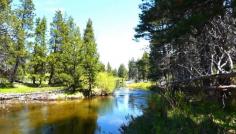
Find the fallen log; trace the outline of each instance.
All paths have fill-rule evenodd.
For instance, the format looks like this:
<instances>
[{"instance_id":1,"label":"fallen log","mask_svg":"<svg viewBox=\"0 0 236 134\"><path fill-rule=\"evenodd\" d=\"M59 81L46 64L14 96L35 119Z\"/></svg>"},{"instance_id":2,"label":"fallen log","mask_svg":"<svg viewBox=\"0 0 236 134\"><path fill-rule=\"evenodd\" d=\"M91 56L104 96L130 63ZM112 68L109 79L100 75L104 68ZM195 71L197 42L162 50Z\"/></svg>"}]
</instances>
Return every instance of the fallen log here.
<instances>
[{"instance_id":1,"label":"fallen log","mask_svg":"<svg viewBox=\"0 0 236 134\"><path fill-rule=\"evenodd\" d=\"M171 85L179 84L192 82L200 80L207 80L212 79L223 78L227 78L236 77L236 72L232 72L232 73L221 74L207 75L197 77L183 80L177 81L172 82Z\"/></svg>"},{"instance_id":2,"label":"fallen log","mask_svg":"<svg viewBox=\"0 0 236 134\"><path fill-rule=\"evenodd\" d=\"M222 85L220 86L216 86L206 87L206 89L213 90L225 90L232 89L236 89L236 85Z\"/></svg>"}]
</instances>

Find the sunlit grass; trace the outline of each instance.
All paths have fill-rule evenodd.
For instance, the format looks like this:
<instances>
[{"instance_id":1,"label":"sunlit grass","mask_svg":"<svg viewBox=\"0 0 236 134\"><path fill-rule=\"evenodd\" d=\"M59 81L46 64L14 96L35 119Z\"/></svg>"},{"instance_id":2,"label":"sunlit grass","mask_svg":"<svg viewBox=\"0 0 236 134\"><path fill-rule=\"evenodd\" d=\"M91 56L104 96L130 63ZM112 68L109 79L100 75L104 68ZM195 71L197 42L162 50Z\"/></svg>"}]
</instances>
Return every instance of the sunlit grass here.
<instances>
[{"instance_id":1,"label":"sunlit grass","mask_svg":"<svg viewBox=\"0 0 236 134\"><path fill-rule=\"evenodd\" d=\"M16 83L15 85L14 83L14 87L6 88L0 88L0 93L27 93L40 92L51 91L63 89L63 87L30 87L22 84Z\"/></svg>"},{"instance_id":2,"label":"sunlit grass","mask_svg":"<svg viewBox=\"0 0 236 134\"><path fill-rule=\"evenodd\" d=\"M127 84L127 87L131 89L137 89L150 90L150 89L153 85L153 83L151 82L137 82L139 83L135 83Z\"/></svg>"},{"instance_id":3,"label":"sunlit grass","mask_svg":"<svg viewBox=\"0 0 236 134\"><path fill-rule=\"evenodd\" d=\"M206 133L226 133L230 131L234 133L236 132L236 113L234 105L225 109L224 109L219 105L217 101L205 101L204 99L200 101L186 103L185 100L175 101L180 104L173 108L169 107L168 103L165 97L164 98L160 95L155 95L150 98L149 103L149 108L145 110L144 115L139 117L135 119L127 126L123 127L124 132L128 134L137 133L166 133L170 134L183 133L202 133L203 131ZM194 97L196 96L191 96Z\"/></svg>"}]
</instances>

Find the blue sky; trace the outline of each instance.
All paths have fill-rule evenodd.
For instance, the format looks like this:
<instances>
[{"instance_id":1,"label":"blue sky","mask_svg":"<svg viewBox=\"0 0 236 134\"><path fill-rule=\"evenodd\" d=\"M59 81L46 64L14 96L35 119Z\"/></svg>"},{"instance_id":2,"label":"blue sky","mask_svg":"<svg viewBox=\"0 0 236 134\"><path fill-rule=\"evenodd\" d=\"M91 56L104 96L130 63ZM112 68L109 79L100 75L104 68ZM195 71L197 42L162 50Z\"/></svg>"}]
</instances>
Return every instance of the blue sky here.
<instances>
[{"instance_id":1,"label":"blue sky","mask_svg":"<svg viewBox=\"0 0 236 134\"><path fill-rule=\"evenodd\" d=\"M81 29L81 33L83 33L87 21L90 17L92 19L95 33L96 40L98 45L98 50L100 55L100 59L105 65L109 61L113 67L117 67L122 63L127 64L129 59L133 58L131 57L137 58L141 57L143 53L147 48L148 42L143 40L139 42L133 41L133 35L135 34L134 27L138 24L139 20L138 15L140 11L138 7L142 0L33 0L35 4L36 12L37 16L41 17L45 16L49 23L52 19L56 10L62 10L66 15L71 16L75 19L75 22L79 25Z\"/></svg>"}]
</instances>

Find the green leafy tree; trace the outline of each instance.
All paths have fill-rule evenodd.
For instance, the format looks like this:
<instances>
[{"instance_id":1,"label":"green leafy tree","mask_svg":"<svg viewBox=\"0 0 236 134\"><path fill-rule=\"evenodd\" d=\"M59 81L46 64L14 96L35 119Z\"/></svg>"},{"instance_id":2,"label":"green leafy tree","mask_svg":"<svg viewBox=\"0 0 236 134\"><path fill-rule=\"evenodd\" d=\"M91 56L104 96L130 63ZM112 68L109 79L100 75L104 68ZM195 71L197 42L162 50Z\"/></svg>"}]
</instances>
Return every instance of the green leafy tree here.
<instances>
[{"instance_id":1,"label":"green leafy tree","mask_svg":"<svg viewBox=\"0 0 236 134\"><path fill-rule=\"evenodd\" d=\"M36 80L40 81L39 82L39 84L40 86L42 82L45 78L46 70L46 60L47 52L46 39L46 35L47 25L46 18L43 18L42 20L39 18L37 18L36 21L36 27L34 35L35 35L35 40L32 55L29 65L31 67L29 68L31 77L34 85L35 83L36 85Z\"/></svg>"},{"instance_id":2,"label":"green leafy tree","mask_svg":"<svg viewBox=\"0 0 236 134\"><path fill-rule=\"evenodd\" d=\"M97 45L95 41L94 33L92 23L93 22L89 19L87 23L87 25L84 33L83 40L83 44L82 48L83 54L83 66L85 70L84 71L84 82L88 84L88 86L89 96L91 93L91 91L94 85L97 73L98 73L99 67L98 68L99 60L98 62L99 56L97 52Z\"/></svg>"}]
</instances>

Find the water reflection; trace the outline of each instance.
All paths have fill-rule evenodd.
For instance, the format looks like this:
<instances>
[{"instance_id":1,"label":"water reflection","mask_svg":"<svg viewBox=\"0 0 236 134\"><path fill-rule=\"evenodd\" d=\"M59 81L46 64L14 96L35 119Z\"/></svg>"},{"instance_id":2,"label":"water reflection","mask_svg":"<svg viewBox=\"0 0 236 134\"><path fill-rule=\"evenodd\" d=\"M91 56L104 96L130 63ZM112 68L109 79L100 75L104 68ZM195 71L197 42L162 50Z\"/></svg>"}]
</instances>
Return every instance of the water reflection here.
<instances>
[{"instance_id":1,"label":"water reflection","mask_svg":"<svg viewBox=\"0 0 236 134\"><path fill-rule=\"evenodd\" d=\"M0 111L0 133L8 134L15 133L32 134L30 133L49 134L61 134L68 133L73 134L114 133L119 133L119 129L122 124L128 123L128 117L132 116L136 117L142 114L142 109L147 106L146 99L149 93L141 91L130 91L123 89L115 91L114 97L99 97L97 98L78 101L66 101L41 103L37 102L31 103L17 103L10 105L8 104L6 109Z\"/></svg>"}]
</instances>

